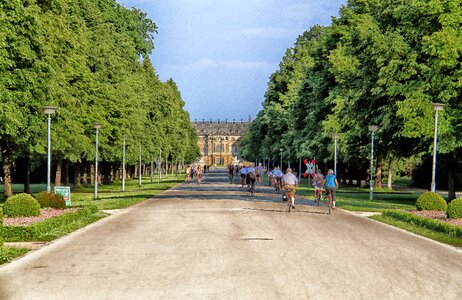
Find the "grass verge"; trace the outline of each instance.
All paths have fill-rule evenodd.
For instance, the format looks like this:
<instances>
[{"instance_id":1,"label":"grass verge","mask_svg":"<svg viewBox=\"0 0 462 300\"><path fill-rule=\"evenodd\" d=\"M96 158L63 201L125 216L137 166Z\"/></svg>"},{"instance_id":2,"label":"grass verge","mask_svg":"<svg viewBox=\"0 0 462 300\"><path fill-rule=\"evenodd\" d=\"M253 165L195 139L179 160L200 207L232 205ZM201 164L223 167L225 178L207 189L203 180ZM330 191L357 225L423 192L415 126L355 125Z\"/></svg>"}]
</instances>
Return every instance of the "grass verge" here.
<instances>
[{"instance_id":1,"label":"grass verge","mask_svg":"<svg viewBox=\"0 0 462 300\"><path fill-rule=\"evenodd\" d=\"M50 241L58 238L94 222L104 217L104 215L98 211L97 206L89 206L81 209L76 212L68 213L39 222L29 226L6 226L0 227L0 234L6 242L42 241Z\"/></svg>"},{"instance_id":2,"label":"grass verge","mask_svg":"<svg viewBox=\"0 0 462 300\"><path fill-rule=\"evenodd\" d=\"M14 258L19 257L31 250L24 248L6 247L0 246L0 265L4 263L11 262Z\"/></svg>"},{"instance_id":3,"label":"grass verge","mask_svg":"<svg viewBox=\"0 0 462 300\"><path fill-rule=\"evenodd\" d=\"M437 241L455 246L462 247L462 228L454 225L427 218L425 218L408 213L399 211L384 211L382 215L372 216L370 218L417 234Z\"/></svg>"}]
</instances>

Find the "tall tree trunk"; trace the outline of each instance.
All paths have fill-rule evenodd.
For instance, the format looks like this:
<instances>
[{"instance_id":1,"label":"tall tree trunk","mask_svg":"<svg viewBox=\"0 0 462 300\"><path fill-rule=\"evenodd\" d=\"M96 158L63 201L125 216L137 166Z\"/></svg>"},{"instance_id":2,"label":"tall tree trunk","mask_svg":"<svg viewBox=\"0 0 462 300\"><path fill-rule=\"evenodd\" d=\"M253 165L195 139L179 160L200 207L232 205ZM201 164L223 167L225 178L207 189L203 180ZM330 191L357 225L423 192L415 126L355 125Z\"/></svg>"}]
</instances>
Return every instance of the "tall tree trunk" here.
<instances>
[{"instance_id":1,"label":"tall tree trunk","mask_svg":"<svg viewBox=\"0 0 462 300\"><path fill-rule=\"evenodd\" d=\"M88 187L88 164L86 163L84 163L83 168L83 177L82 175L83 183L84 187Z\"/></svg>"},{"instance_id":2,"label":"tall tree trunk","mask_svg":"<svg viewBox=\"0 0 462 300\"><path fill-rule=\"evenodd\" d=\"M81 164L80 162L76 162L74 165L74 186L78 188L80 188L81 184Z\"/></svg>"},{"instance_id":3,"label":"tall tree trunk","mask_svg":"<svg viewBox=\"0 0 462 300\"><path fill-rule=\"evenodd\" d=\"M455 179L455 169L454 164L455 164L454 160L450 160L448 163L448 202L449 202L456 198Z\"/></svg>"},{"instance_id":4,"label":"tall tree trunk","mask_svg":"<svg viewBox=\"0 0 462 300\"><path fill-rule=\"evenodd\" d=\"M12 190L11 171L11 167L10 155L9 151L7 149L3 149L2 152L2 159L4 178L3 177L4 191L4 196L5 200L13 194Z\"/></svg>"},{"instance_id":5,"label":"tall tree trunk","mask_svg":"<svg viewBox=\"0 0 462 300\"><path fill-rule=\"evenodd\" d=\"M64 167L63 171L64 175L64 179L63 182L65 186L69 186L70 181L69 174L69 165L68 161L64 161Z\"/></svg>"},{"instance_id":6,"label":"tall tree trunk","mask_svg":"<svg viewBox=\"0 0 462 300\"><path fill-rule=\"evenodd\" d=\"M60 160L58 160L56 166L55 186L61 186L62 167L62 161Z\"/></svg>"},{"instance_id":7,"label":"tall tree trunk","mask_svg":"<svg viewBox=\"0 0 462 300\"><path fill-rule=\"evenodd\" d=\"M90 166L90 184L93 185L94 185L95 181L95 165L92 163Z\"/></svg>"},{"instance_id":8,"label":"tall tree trunk","mask_svg":"<svg viewBox=\"0 0 462 300\"><path fill-rule=\"evenodd\" d=\"M389 159L388 164L387 181L387 187L390 191L392 188L392 182L393 168L392 170L393 164L393 160L391 159Z\"/></svg>"},{"instance_id":9,"label":"tall tree trunk","mask_svg":"<svg viewBox=\"0 0 462 300\"><path fill-rule=\"evenodd\" d=\"M25 178L24 189L24 193L30 194L30 158L29 153L26 153L25 156Z\"/></svg>"},{"instance_id":10,"label":"tall tree trunk","mask_svg":"<svg viewBox=\"0 0 462 300\"><path fill-rule=\"evenodd\" d=\"M376 177L375 180L374 184L375 188L381 188L382 186L382 167L381 165L377 165L375 177Z\"/></svg>"}]
</instances>

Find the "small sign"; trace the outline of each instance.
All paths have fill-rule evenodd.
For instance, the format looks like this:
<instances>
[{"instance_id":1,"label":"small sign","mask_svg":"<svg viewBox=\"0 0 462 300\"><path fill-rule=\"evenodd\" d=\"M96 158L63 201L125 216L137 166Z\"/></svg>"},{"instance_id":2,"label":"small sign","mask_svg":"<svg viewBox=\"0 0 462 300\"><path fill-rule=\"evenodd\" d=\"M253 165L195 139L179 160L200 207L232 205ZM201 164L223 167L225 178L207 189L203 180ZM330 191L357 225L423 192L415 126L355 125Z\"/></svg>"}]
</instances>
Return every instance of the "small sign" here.
<instances>
[{"instance_id":1,"label":"small sign","mask_svg":"<svg viewBox=\"0 0 462 300\"><path fill-rule=\"evenodd\" d=\"M55 186L54 188L54 192L55 194L60 195L64 198L66 205L67 206L71 206L71 194L70 187L66 186Z\"/></svg>"}]
</instances>

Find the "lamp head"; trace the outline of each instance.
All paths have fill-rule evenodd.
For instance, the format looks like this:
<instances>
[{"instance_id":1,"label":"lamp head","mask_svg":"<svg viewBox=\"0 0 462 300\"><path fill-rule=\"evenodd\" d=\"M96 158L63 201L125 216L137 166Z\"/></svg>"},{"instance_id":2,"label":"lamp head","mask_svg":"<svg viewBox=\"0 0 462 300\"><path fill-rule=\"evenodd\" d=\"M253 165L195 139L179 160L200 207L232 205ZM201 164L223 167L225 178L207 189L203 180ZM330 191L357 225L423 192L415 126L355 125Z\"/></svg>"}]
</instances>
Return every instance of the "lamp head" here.
<instances>
[{"instance_id":1,"label":"lamp head","mask_svg":"<svg viewBox=\"0 0 462 300\"><path fill-rule=\"evenodd\" d=\"M378 126L376 125L369 125L368 127L370 132L377 132L378 128Z\"/></svg>"},{"instance_id":2,"label":"lamp head","mask_svg":"<svg viewBox=\"0 0 462 300\"><path fill-rule=\"evenodd\" d=\"M55 114L57 108L54 106L44 106L43 109L44 113L47 114Z\"/></svg>"},{"instance_id":3,"label":"lamp head","mask_svg":"<svg viewBox=\"0 0 462 300\"><path fill-rule=\"evenodd\" d=\"M432 103L432 106L433 110L438 111L443 111L444 109L445 104L439 103Z\"/></svg>"},{"instance_id":4,"label":"lamp head","mask_svg":"<svg viewBox=\"0 0 462 300\"><path fill-rule=\"evenodd\" d=\"M94 123L94 128L96 129L100 129L102 126L102 124L98 122Z\"/></svg>"}]
</instances>

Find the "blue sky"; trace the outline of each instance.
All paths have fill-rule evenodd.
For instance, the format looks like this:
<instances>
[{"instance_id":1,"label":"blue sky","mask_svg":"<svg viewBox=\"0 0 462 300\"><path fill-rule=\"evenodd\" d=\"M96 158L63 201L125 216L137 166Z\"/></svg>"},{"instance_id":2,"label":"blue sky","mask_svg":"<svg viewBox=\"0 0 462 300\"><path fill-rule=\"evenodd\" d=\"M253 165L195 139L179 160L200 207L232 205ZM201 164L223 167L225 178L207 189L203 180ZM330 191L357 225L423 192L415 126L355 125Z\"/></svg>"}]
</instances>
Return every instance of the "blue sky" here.
<instances>
[{"instance_id":1,"label":"blue sky","mask_svg":"<svg viewBox=\"0 0 462 300\"><path fill-rule=\"evenodd\" d=\"M155 37L155 48L151 56L153 63L162 81L172 78L176 81L186 104L185 108L190 114L191 120L213 119L218 120L247 119L250 114L253 118L261 108L269 77L277 68L287 48L292 47L298 35L315 24L330 25L332 16L337 16L341 6L346 0L196 0L117 0L126 7L136 7L145 12L158 25L158 33Z\"/></svg>"}]
</instances>

